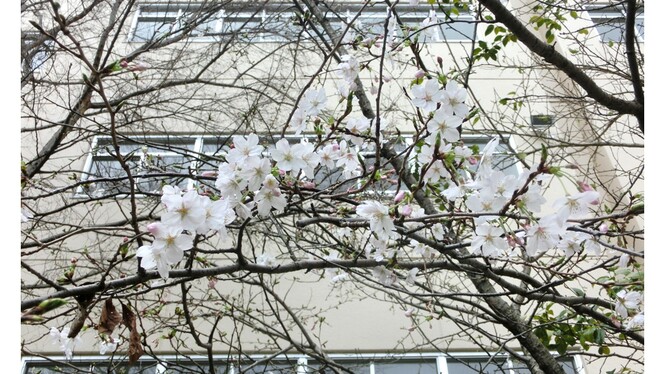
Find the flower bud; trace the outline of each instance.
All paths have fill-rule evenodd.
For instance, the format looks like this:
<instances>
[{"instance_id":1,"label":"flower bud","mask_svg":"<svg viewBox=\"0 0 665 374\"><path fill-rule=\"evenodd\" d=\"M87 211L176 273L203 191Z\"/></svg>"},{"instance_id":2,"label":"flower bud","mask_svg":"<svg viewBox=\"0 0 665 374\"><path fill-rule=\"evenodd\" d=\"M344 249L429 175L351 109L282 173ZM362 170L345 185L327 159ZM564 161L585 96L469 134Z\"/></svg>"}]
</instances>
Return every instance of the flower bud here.
<instances>
[{"instance_id":1,"label":"flower bud","mask_svg":"<svg viewBox=\"0 0 665 374\"><path fill-rule=\"evenodd\" d=\"M577 181L578 186L578 190L581 192L590 191L594 191L594 190L588 183L581 181Z\"/></svg>"},{"instance_id":2,"label":"flower bud","mask_svg":"<svg viewBox=\"0 0 665 374\"><path fill-rule=\"evenodd\" d=\"M600 232L604 234L607 233L609 228L607 224L604 223L600 225L598 229L599 231Z\"/></svg>"},{"instance_id":3,"label":"flower bud","mask_svg":"<svg viewBox=\"0 0 665 374\"><path fill-rule=\"evenodd\" d=\"M425 76L425 72L423 70L419 70L415 73L415 77L418 79L424 78Z\"/></svg>"},{"instance_id":4,"label":"flower bud","mask_svg":"<svg viewBox=\"0 0 665 374\"><path fill-rule=\"evenodd\" d=\"M437 62L439 66L439 67L443 68L443 58L441 56L437 56Z\"/></svg>"},{"instance_id":5,"label":"flower bud","mask_svg":"<svg viewBox=\"0 0 665 374\"><path fill-rule=\"evenodd\" d=\"M217 172L215 171L209 170L211 171L205 171L201 173L201 176L204 177L215 177L217 176Z\"/></svg>"},{"instance_id":6,"label":"flower bud","mask_svg":"<svg viewBox=\"0 0 665 374\"><path fill-rule=\"evenodd\" d=\"M394 202L397 203L401 202L404 199L405 195L405 191L401 190L403 191L400 191L395 195Z\"/></svg>"},{"instance_id":7,"label":"flower bud","mask_svg":"<svg viewBox=\"0 0 665 374\"><path fill-rule=\"evenodd\" d=\"M133 71L138 71L136 72L144 71L150 68L152 66L146 62L138 61L137 61L130 65L128 66L128 70Z\"/></svg>"},{"instance_id":8,"label":"flower bud","mask_svg":"<svg viewBox=\"0 0 665 374\"><path fill-rule=\"evenodd\" d=\"M154 222L149 224L148 223L147 228L148 232L154 236L156 235L159 229L159 224L156 222Z\"/></svg>"}]
</instances>

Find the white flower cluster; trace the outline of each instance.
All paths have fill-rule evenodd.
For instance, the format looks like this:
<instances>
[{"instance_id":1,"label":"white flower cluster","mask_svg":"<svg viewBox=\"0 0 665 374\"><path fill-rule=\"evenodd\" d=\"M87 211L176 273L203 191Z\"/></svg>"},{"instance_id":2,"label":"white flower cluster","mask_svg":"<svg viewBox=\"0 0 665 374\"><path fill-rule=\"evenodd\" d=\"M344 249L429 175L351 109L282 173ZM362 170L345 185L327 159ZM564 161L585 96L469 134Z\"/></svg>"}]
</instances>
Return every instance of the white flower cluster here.
<instances>
[{"instance_id":1,"label":"white flower cluster","mask_svg":"<svg viewBox=\"0 0 665 374\"><path fill-rule=\"evenodd\" d=\"M164 186L161 200L167 211L161 218L161 222L155 222L148 225L148 230L154 237L152 244L141 246L137 252L137 257L141 257L141 267L147 270L156 268L162 278L168 279L170 266L180 261L184 255L184 251L192 248L195 234L206 234L211 231L217 231L222 238L227 237L226 225L235 220L235 214L229 205L229 200L221 200L213 201L207 196L199 194L195 191L189 191L183 194L178 187Z\"/></svg>"},{"instance_id":2,"label":"white flower cluster","mask_svg":"<svg viewBox=\"0 0 665 374\"><path fill-rule=\"evenodd\" d=\"M73 356L73 351L76 345L80 341L80 337L73 338L69 338L68 335L70 331L70 327L64 327L61 331L54 327L51 327L49 334L53 340L53 344L59 344L60 348L64 353L67 360L71 360Z\"/></svg>"}]
</instances>

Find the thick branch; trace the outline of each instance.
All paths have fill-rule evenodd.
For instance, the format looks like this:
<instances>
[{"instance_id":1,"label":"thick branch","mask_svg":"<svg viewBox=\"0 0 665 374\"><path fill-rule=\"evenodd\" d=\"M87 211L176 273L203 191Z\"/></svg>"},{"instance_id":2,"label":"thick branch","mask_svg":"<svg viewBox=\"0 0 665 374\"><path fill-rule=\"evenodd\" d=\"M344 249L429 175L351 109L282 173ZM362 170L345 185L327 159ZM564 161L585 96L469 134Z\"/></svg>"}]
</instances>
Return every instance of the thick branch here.
<instances>
[{"instance_id":1,"label":"thick branch","mask_svg":"<svg viewBox=\"0 0 665 374\"><path fill-rule=\"evenodd\" d=\"M516 17L502 4L500 0L478 0L493 13L497 21L502 23L530 50L559 69L585 90L590 97L609 109L625 114L630 114L636 116L639 120L644 118L644 106L639 102L623 100L612 95L600 88L592 78L585 74L582 70L561 54L555 50L554 46L550 46L526 28L517 17Z\"/></svg>"}]
</instances>

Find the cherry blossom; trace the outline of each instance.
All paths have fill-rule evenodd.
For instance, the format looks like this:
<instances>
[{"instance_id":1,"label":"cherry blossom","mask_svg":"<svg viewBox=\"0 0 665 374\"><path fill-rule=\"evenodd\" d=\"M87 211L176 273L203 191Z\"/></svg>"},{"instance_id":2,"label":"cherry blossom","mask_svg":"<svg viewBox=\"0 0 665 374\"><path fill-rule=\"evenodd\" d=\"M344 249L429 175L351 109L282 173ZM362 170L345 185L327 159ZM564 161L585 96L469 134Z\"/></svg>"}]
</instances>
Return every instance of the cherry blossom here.
<instances>
[{"instance_id":1,"label":"cherry blossom","mask_svg":"<svg viewBox=\"0 0 665 374\"><path fill-rule=\"evenodd\" d=\"M197 192L193 190L187 192L181 198L174 197L172 201L171 200L172 205L168 212L162 216L162 222L167 225L173 226L181 229L193 231L205 221L205 211L201 204L199 196Z\"/></svg>"},{"instance_id":2,"label":"cherry blossom","mask_svg":"<svg viewBox=\"0 0 665 374\"><path fill-rule=\"evenodd\" d=\"M455 115L463 118L468 114L469 110L468 106L464 102L467 96L467 92L465 88L460 87L456 81L451 80L447 82L441 101L442 103L441 109L447 114L455 114Z\"/></svg>"},{"instance_id":3,"label":"cherry blossom","mask_svg":"<svg viewBox=\"0 0 665 374\"><path fill-rule=\"evenodd\" d=\"M616 293L615 312L623 318L628 318L628 311L631 310L637 309L642 302L642 294L638 292L634 291L627 291L624 288Z\"/></svg>"},{"instance_id":4,"label":"cherry blossom","mask_svg":"<svg viewBox=\"0 0 665 374\"><path fill-rule=\"evenodd\" d=\"M289 130L295 131L295 135L300 135L306 128L307 123L306 120L306 116L304 112L300 106L294 112L289 123Z\"/></svg>"},{"instance_id":5,"label":"cherry blossom","mask_svg":"<svg viewBox=\"0 0 665 374\"><path fill-rule=\"evenodd\" d=\"M247 188L252 191L258 190L266 177L271 173L271 164L268 159L255 157L248 160L246 162L239 173L239 176L247 180Z\"/></svg>"},{"instance_id":6,"label":"cherry blossom","mask_svg":"<svg viewBox=\"0 0 665 374\"><path fill-rule=\"evenodd\" d=\"M397 282L397 276L393 272L389 270L384 266L380 266L373 268L372 273L375 278L376 278L378 282L385 286L391 286Z\"/></svg>"},{"instance_id":7,"label":"cherry blossom","mask_svg":"<svg viewBox=\"0 0 665 374\"><path fill-rule=\"evenodd\" d=\"M272 175L268 175L265 179L264 184L260 191L256 194L255 198L258 214L262 217L268 216L271 210L274 209L279 213L283 212L287 204L286 198L281 193L280 188L272 188L270 187L278 184Z\"/></svg>"},{"instance_id":8,"label":"cherry blossom","mask_svg":"<svg viewBox=\"0 0 665 374\"><path fill-rule=\"evenodd\" d=\"M230 150L226 159L230 163L241 164L252 158L261 156L264 149L264 147L258 144L260 140L256 134L251 134L246 137L242 136L233 136L233 141L234 147Z\"/></svg>"},{"instance_id":9,"label":"cherry blossom","mask_svg":"<svg viewBox=\"0 0 665 374\"><path fill-rule=\"evenodd\" d=\"M527 231L526 251L529 256L535 256L539 253L555 247L564 231L564 228L560 225L556 216L552 215L548 215L540 219L537 224L532 225Z\"/></svg>"},{"instance_id":10,"label":"cherry blossom","mask_svg":"<svg viewBox=\"0 0 665 374\"><path fill-rule=\"evenodd\" d=\"M410 269L405 279L405 282L410 285L415 285L417 273L418 273L419 269L414 267L415 268Z\"/></svg>"},{"instance_id":11,"label":"cherry blossom","mask_svg":"<svg viewBox=\"0 0 665 374\"><path fill-rule=\"evenodd\" d=\"M595 191L585 191L559 198L553 203L553 208L558 210L558 216L563 222L569 218L578 217L588 213L590 205L599 200L599 193Z\"/></svg>"},{"instance_id":12,"label":"cherry blossom","mask_svg":"<svg viewBox=\"0 0 665 374\"><path fill-rule=\"evenodd\" d=\"M321 111L325 108L327 102L327 98L325 90L322 86L321 88L317 90L313 88L308 89L303 96L303 100L300 107L301 107L305 115L315 116L319 115Z\"/></svg>"},{"instance_id":13,"label":"cherry blossom","mask_svg":"<svg viewBox=\"0 0 665 374\"><path fill-rule=\"evenodd\" d=\"M393 237L395 228L392 218L390 217L388 207L379 202L374 200L367 201L356 207L356 212L359 216L368 220L370 226L370 230L377 233L381 237Z\"/></svg>"},{"instance_id":14,"label":"cherry blossom","mask_svg":"<svg viewBox=\"0 0 665 374\"><path fill-rule=\"evenodd\" d=\"M460 138L460 134L458 127L462 125L462 118L445 112L444 107L436 110L432 119L427 123L427 128L434 138L438 134L443 139L449 142L457 142ZM434 141L429 140L432 145Z\"/></svg>"},{"instance_id":15,"label":"cherry blossom","mask_svg":"<svg viewBox=\"0 0 665 374\"><path fill-rule=\"evenodd\" d=\"M344 79L347 84L351 84L355 79L358 75L360 68L359 64L356 58L352 56L348 55L344 55L340 57L341 61L337 67L337 75Z\"/></svg>"},{"instance_id":16,"label":"cherry blossom","mask_svg":"<svg viewBox=\"0 0 665 374\"><path fill-rule=\"evenodd\" d=\"M434 41L439 41L440 37L439 38L438 25L438 18L434 10L430 10L429 15L422 21L421 26L423 32L429 40Z\"/></svg>"},{"instance_id":17,"label":"cherry blossom","mask_svg":"<svg viewBox=\"0 0 665 374\"><path fill-rule=\"evenodd\" d=\"M443 98L443 91L440 89L437 81L432 78L421 84L413 87L412 90L413 99L412 100L414 105L426 112L432 112L436 109L437 105Z\"/></svg>"},{"instance_id":18,"label":"cherry blossom","mask_svg":"<svg viewBox=\"0 0 665 374\"><path fill-rule=\"evenodd\" d=\"M81 341L80 337L70 338L68 336L70 331L70 327L64 327L61 331L54 327L51 327L49 334L53 340L53 344L57 344L60 345L60 348L64 353L67 360L71 360L73 356L73 352L77 343Z\"/></svg>"},{"instance_id":19,"label":"cherry blossom","mask_svg":"<svg viewBox=\"0 0 665 374\"><path fill-rule=\"evenodd\" d=\"M297 145L291 146L288 141L289 140L282 138L275 144L275 148L271 151L272 159L276 162L279 169L286 171L290 171L292 170L297 173L301 169L306 167L307 165L302 158L302 147Z\"/></svg>"},{"instance_id":20,"label":"cherry blossom","mask_svg":"<svg viewBox=\"0 0 665 374\"><path fill-rule=\"evenodd\" d=\"M475 229L476 236L473 237L471 244L471 248L474 254L478 254L480 253L484 256L491 258L498 257L502 254L502 252L508 249L508 244L505 239L501 237L503 235L503 231L500 227L493 226L487 223L482 223Z\"/></svg>"}]
</instances>

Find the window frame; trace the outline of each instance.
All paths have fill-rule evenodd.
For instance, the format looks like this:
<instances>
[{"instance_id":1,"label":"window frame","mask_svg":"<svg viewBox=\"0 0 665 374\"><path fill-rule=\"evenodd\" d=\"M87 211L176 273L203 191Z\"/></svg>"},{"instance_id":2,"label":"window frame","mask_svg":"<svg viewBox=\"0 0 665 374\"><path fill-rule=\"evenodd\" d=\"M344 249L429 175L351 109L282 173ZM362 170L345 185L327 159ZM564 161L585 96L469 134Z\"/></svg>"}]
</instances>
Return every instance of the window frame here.
<instances>
[{"instance_id":1,"label":"window frame","mask_svg":"<svg viewBox=\"0 0 665 374\"><path fill-rule=\"evenodd\" d=\"M474 34L467 37L459 37L465 34L454 27L455 20L460 20L473 26L475 19L475 14L473 10L461 11L459 15L449 14L452 22L446 20L446 16L439 18L439 25L437 26L438 40L425 39L425 34L420 29L423 20L428 17L431 10L437 11L437 16L441 15L440 10L434 9L428 4L412 6L399 6L397 11L401 18L405 19L404 25L416 30L407 36L413 38L418 34L419 42L426 43L466 43L474 41ZM217 15L205 22L215 21L214 32L210 35L205 33L201 35L191 34L187 37L187 41L208 43L223 40L226 33L224 29L226 23L233 23L235 19L249 20L253 18L261 19L256 26L269 25L273 17L291 19L296 17L296 13L285 9L281 10L279 6L258 7L245 6L247 7L232 7L220 10ZM170 25L170 32L174 32L182 20L186 19L188 14L196 11L196 4L169 5L156 3L139 5L127 36L127 43L143 43L160 38L156 34L151 38L137 38L137 30L141 29L140 25L147 19L154 19L153 23L165 19L157 30L165 25ZM353 5L349 5L327 19L334 28L340 30L349 26L348 20L353 18L361 8ZM289 40L282 35L265 31L257 30L257 36L251 39L251 43L274 43ZM385 20L388 8L382 9L376 8L365 9L356 19L364 23L368 20ZM394 36L407 38L400 31L396 30ZM235 28L229 32L236 32Z\"/></svg>"},{"instance_id":2,"label":"window frame","mask_svg":"<svg viewBox=\"0 0 665 374\"><path fill-rule=\"evenodd\" d=\"M138 157L140 164L147 163L147 157L151 156L158 157L183 157L182 166L186 165L189 157L197 155L197 150L200 149L200 136L187 135L177 136L166 135L159 135L123 136L117 141L122 142L135 142L139 145L136 150L122 155L125 157L130 153L136 153L131 157ZM114 178L114 177L107 175L99 177L93 175L93 167L96 161L100 159L104 161L110 160L119 165L119 163L113 154L101 149L100 142L111 140L111 136L95 136L92 142L81 174L80 183L74 194L74 198L96 198L96 191L88 192L85 186L91 178L97 179ZM179 149L178 152L159 148L178 147L180 144L171 145L166 142L160 147L159 141L164 139L173 139L176 143L180 143L184 145L192 144L192 149ZM142 183L142 179L150 179L150 174L144 172L132 175L135 181L135 185ZM111 191L111 197L116 198L126 198L130 196L129 192L117 191ZM188 170L198 170L198 161L192 158L189 162ZM185 188L189 189L193 188L193 179L186 178L187 184ZM140 193L136 192L135 197L147 197L146 193ZM150 151L150 148L155 148L160 151ZM144 152L141 148L148 147L148 150ZM154 191L143 191L150 193L156 192Z\"/></svg>"},{"instance_id":3,"label":"window frame","mask_svg":"<svg viewBox=\"0 0 665 374\"><path fill-rule=\"evenodd\" d=\"M150 156L159 157L180 157L184 159L182 163L183 167L189 162L188 168L198 175L205 171L215 171L217 167L209 168L204 166L207 158L226 156L224 149L231 145L234 134L206 135L185 134L181 135L157 135L124 135L118 140L125 142L134 142L138 144L133 157L138 157L139 164L146 163L146 158ZM89 179L114 178L110 175L98 176L93 176L93 167L96 161L112 161L119 165L117 159L110 153L102 150L100 143L109 141L111 136L95 136L92 142L81 173L80 184L75 191L74 198L84 198L97 197L94 191L86 191L85 186ZM482 135L465 135L460 140L467 146L474 144L481 148L492 138ZM304 139L310 142L316 142L318 137L314 134L303 134L301 135L286 135L282 138L287 139L291 145L297 144ZM390 197L398 192L396 185L394 189L389 187L384 189L372 188L363 192L367 194L377 194L381 197ZM516 157L506 154L514 160L510 167L502 170L507 174L519 175L522 171L522 167ZM275 144L271 141L276 137L270 134L259 134L259 144L266 146L266 151ZM364 160L374 158L375 152L371 150L361 150L357 153ZM151 178L149 173L143 172L133 175L136 185L140 184L142 179ZM409 147L413 145L413 137L409 134L403 134L404 147ZM119 191L110 191L112 198L128 198L130 194ZM500 143L505 148L515 148L514 139L508 136L507 140ZM224 140L224 146L212 152L205 148L210 144L222 144L219 140ZM196 181L191 178L186 178L186 185L180 188L193 189L196 185ZM322 179L334 174L338 168L327 169ZM360 178L352 184L356 189L361 187L365 179ZM136 192L135 197L146 197L150 195ZM321 181L316 179L317 172L312 180L318 186ZM402 183L400 190L408 190L407 186ZM178 147L177 151L167 150L168 147ZM333 180L325 188L340 181ZM160 191L142 191L152 194ZM409 166L414 167L413 161L409 161ZM148 147L147 151L141 151L142 147ZM335 188L336 193L344 192ZM159 150L151 152L150 148ZM319 166L318 171L325 166Z\"/></svg>"},{"instance_id":4,"label":"window frame","mask_svg":"<svg viewBox=\"0 0 665 374\"><path fill-rule=\"evenodd\" d=\"M597 4L587 6L585 10L591 23L602 44L624 44L626 12L625 8L618 6L614 6L610 4ZM635 19L635 33L636 41L640 43L645 43L644 14L644 7L637 8ZM610 34L610 31L602 32L599 30L598 25L606 27L617 24L621 26L616 26L611 30L615 30L619 27L622 32L620 40L606 39L606 36ZM621 22L614 22L614 20L621 20ZM640 30L639 24L643 24Z\"/></svg>"},{"instance_id":5,"label":"window frame","mask_svg":"<svg viewBox=\"0 0 665 374\"><path fill-rule=\"evenodd\" d=\"M219 42L241 29L224 30L226 24L242 22L240 26L245 27L250 24L257 28L256 37L251 38L251 43L273 43L286 40L286 38L276 34L259 30L275 17L279 19L293 17L295 13L281 8L284 4L276 6L269 5L261 7L246 5L242 7L232 6L226 9L220 9L215 16L211 16L207 21L202 23L189 34L186 39L189 42L204 43ZM143 20L147 18L169 18L171 26L170 32L177 31L180 22L186 20L189 14L194 14L199 8L200 4L142 4L138 6L127 37L127 43L144 43L158 38L158 36L148 39L138 39L136 32ZM209 33L200 31L196 32L197 28L214 21L213 32ZM172 9L167 11L159 9ZM173 13L178 13L174 17Z\"/></svg>"},{"instance_id":6,"label":"window frame","mask_svg":"<svg viewBox=\"0 0 665 374\"><path fill-rule=\"evenodd\" d=\"M449 370L449 362L468 360L475 362L486 359L505 361L507 373L514 374L514 360L504 353L490 355L484 352L461 351L448 353L436 352L408 353L401 354L379 353L341 353L329 354L330 358L341 363L346 360L360 363L364 366L366 362L369 367L369 374L376 374L376 364L384 362L418 362L435 365L437 374L455 374ZM273 363L278 364L287 361L296 362L296 373L301 374L314 373L308 368L316 364L316 360L301 354L283 354L277 355L255 354L244 355L252 361L267 360L266 364ZM152 374L168 374L168 361L177 362L183 356L167 355L157 355L158 359L148 358L137 361L149 365L156 363L155 370ZM30 368L59 360L63 360L65 356L40 357L22 356L21 374L27 374ZM88 365L107 361L109 356L95 355L76 356L67 363L74 364ZM229 367L228 374L237 374L236 363L237 355L224 355L214 354L213 359ZM581 354L571 353L566 356L566 363L572 363L575 374L586 374ZM193 355L186 358L198 364L206 364L209 357L202 355Z\"/></svg>"}]
</instances>

